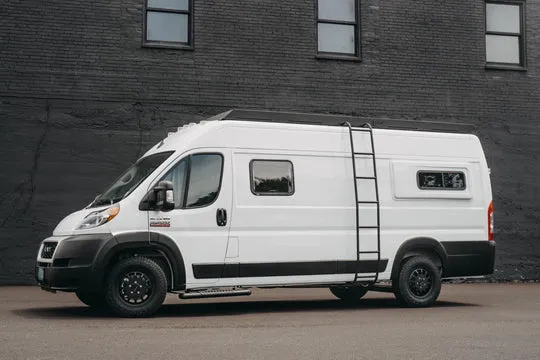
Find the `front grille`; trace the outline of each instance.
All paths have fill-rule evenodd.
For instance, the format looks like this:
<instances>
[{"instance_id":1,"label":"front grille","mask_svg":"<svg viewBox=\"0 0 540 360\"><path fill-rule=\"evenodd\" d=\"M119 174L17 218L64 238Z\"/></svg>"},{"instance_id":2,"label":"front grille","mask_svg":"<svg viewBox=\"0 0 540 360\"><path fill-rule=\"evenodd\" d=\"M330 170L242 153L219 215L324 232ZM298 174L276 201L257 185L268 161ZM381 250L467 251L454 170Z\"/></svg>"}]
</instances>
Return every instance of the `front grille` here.
<instances>
[{"instance_id":1,"label":"front grille","mask_svg":"<svg viewBox=\"0 0 540 360\"><path fill-rule=\"evenodd\" d=\"M43 245L43 247L41 253L41 258L46 259L52 259L54 252L56 248L57 244L56 242L45 242Z\"/></svg>"},{"instance_id":2,"label":"front grille","mask_svg":"<svg viewBox=\"0 0 540 360\"><path fill-rule=\"evenodd\" d=\"M40 267L51 267L51 263L41 262L37 262L37 265Z\"/></svg>"}]
</instances>

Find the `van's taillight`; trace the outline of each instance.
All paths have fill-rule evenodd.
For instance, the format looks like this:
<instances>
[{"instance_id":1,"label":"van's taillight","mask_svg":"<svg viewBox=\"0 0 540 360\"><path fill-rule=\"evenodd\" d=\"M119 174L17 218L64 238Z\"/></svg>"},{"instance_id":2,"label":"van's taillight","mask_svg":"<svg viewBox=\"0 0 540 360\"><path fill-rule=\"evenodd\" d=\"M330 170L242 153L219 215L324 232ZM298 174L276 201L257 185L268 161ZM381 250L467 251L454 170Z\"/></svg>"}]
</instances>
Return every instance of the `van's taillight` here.
<instances>
[{"instance_id":1,"label":"van's taillight","mask_svg":"<svg viewBox=\"0 0 540 360\"><path fill-rule=\"evenodd\" d=\"M494 232L493 213L493 202L490 202L490 204L488 208L488 240L493 241L494 239Z\"/></svg>"}]
</instances>

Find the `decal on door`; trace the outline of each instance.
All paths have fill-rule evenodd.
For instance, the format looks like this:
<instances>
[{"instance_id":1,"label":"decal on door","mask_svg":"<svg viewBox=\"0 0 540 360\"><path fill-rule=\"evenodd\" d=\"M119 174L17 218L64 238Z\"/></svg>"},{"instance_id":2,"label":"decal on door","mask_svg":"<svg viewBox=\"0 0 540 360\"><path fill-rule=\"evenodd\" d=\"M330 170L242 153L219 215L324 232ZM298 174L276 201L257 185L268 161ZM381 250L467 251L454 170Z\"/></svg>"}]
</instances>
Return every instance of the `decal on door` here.
<instances>
[{"instance_id":1,"label":"decal on door","mask_svg":"<svg viewBox=\"0 0 540 360\"><path fill-rule=\"evenodd\" d=\"M159 217L157 218L150 218L150 227L170 227L170 217Z\"/></svg>"}]
</instances>

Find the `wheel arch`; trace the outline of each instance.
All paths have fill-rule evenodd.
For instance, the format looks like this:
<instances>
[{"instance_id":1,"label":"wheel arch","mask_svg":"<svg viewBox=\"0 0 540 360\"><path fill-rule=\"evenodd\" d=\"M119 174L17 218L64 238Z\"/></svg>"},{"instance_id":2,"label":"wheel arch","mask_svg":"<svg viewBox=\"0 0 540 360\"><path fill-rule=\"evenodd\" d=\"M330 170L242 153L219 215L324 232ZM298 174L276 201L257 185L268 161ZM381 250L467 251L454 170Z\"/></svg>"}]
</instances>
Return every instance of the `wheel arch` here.
<instances>
[{"instance_id":1,"label":"wheel arch","mask_svg":"<svg viewBox=\"0 0 540 360\"><path fill-rule=\"evenodd\" d=\"M107 273L114 264L121 258L126 255L131 256L145 256L153 259L157 259L158 264L163 268L167 276L169 291L174 290L185 290L186 278L184 260L178 247L172 239L162 234L143 232L136 232L117 235L114 237L115 241L109 242L101 248L94 261L94 267L101 275L101 283L103 284Z\"/></svg>"},{"instance_id":2,"label":"wheel arch","mask_svg":"<svg viewBox=\"0 0 540 360\"><path fill-rule=\"evenodd\" d=\"M399 270L404 260L412 256L421 254L430 256L434 261L440 265L443 271L443 274L448 265L448 256L444 248L440 242L430 237L416 237L418 238L413 238L406 241L400 246L393 261L391 276L391 279L396 279L399 273Z\"/></svg>"}]
</instances>

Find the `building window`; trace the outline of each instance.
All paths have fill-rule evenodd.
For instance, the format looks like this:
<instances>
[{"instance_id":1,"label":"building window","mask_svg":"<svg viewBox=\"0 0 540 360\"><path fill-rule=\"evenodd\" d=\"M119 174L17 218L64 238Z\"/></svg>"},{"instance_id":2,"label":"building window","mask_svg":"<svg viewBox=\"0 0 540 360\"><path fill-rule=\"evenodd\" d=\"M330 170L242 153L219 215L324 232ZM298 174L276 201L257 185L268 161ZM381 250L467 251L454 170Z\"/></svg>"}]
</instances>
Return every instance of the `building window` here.
<instances>
[{"instance_id":1,"label":"building window","mask_svg":"<svg viewBox=\"0 0 540 360\"><path fill-rule=\"evenodd\" d=\"M449 172L427 171L419 171L417 174L418 178L417 179L418 187L423 190L466 190L465 178L465 174L462 172Z\"/></svg>"},{"instance_id":2,"label":"building window","mask_svg":"<svg viewBox=\"0 0 540 360\"><path fill-rule=\"evenodd\" d=\"M252 160L250 163L251 190L254 195L292 195L294 192L294 183L293 166L290 161L274 160Z\"/></svg>"},{"instance_id":3,"label":"building window","mask_svg":"<svg viewBox=\"0 0 540 360\"><path fill-rule=\"evenodd\" d=\"M523 1L488 1L486 4L486 62L488 66L502 67L506 66L525 67L524 14L524 5Z\"/></svg>"},{"instance_id":4,"label":"building window","mask_svg":"<svg viewBox=\"0 0 540 360\"><path fill-rule=\"evenodd\" d=\"M192 0L146 0L144 25L144 45L151 46L174 47L188 48L192 47Z\"/></svg>"},{"instance_id":5,"label":"building window","mask_svg":"<svg viewBox=\"0 0 540 360\"><path fill-rule=\"evenodd\" d=\"M358 37L359 31L358 0L317 0L317 31L318 55L335 55L359 57L359 42Z\"/></svg>"}]
</instances>

